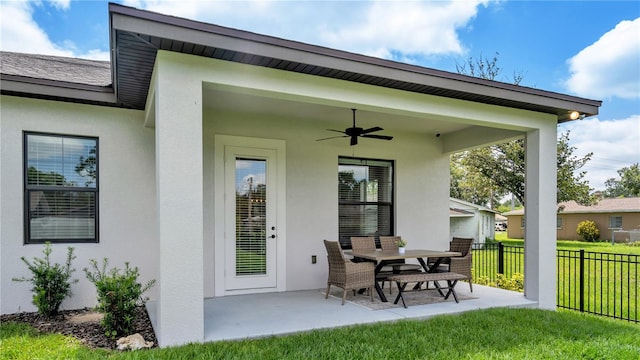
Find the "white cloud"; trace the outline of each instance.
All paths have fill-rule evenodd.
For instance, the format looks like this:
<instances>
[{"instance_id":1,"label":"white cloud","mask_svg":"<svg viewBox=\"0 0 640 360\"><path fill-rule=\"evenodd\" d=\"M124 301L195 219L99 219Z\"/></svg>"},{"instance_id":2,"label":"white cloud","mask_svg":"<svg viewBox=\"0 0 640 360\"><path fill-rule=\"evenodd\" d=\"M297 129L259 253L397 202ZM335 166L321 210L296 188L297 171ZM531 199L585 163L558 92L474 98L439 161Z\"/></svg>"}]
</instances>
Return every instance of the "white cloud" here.
<instances>
[{"instance_id":1,"label":"white cloud","mask_svg":"<svg viewBox=\"0 0 640 360\"><path fill-rule=\"evenodd\" d=\"M260 0L247 1L163 0L123 0L125 5L170 15L203 21L309 43L406 62L413 62L423 56L446 54L460 54L466 51L458 36L458 31L466 26L476 15L479 6L486 6L491 0L455 1L353 1L336 3L332 1L294 1ZM0 48L5 51L11 51L107 60L109 52L96 50L82 50L70 39L54 43L44 30L34 21L33 12L35 7L49 6L51 11L66 11L74 4L68 0L53 0L45 1L0 1L2 9L1 40Z\"/></svg>"},{"instance_id":2,"label":"white cloud","mask_svg":"<svg viewBox=\"0 0 640 360\"><path fill-rule=\"evenodd\" d=\"M575 121L564 123L558 128L559 133L570 129L569 143L576 148L574 154L581 157L588 153L593 151L593 157L581 170L587 171L586 177L589 181L591 187L600 190L604 190L604 182L610 178L618 178L617 170L640 162L640 115L633 115L627 118L615 120L601 120L597 118L590 118L580 121Z\"/></svg>"},{"instance_id":3,"label":"white cloud","mask_svg":"<svg viewBox=\"0 0 640 360\"><path fill-rule=\"evenodd\" d=\"M640 17L632 21L622 21L613 29L605 34L597 41L584 49L568 60L571 76L566 83L567 89L581 96L600 98L618 97L628 99L640 99Z\"/></svg>"},{"instance_id":4,"label":"white cloud","mask_svg":"<svg viewBox=\"0 0 640 360\"><path fill-rule=\"evenodd\" d=\"M477 7L481 4L486 5L486 1L421 2L417 1L405 2L377 1L370 4L363 17L357 17L352 21L343 24L335 30L327 29L320 35L329 46L345 48L358 52L385 58L396 58L395 53L400 53L404 55L425 55L460 54L464 52L464 47L459 40L457 31L466 25L477 13Z\"/></svg>"},{"instance_id":5,"label":"white cloud","mask_svg":"<svg viewBox=\"0 0 640 360\"><path fill-rule=\"evenodd\" d=\"M65 10L69 8L70 6L71 0L49 0L50 3L55 7L59 9Z\"/></svg>"},{"instance_id":6,"label":"white cloud","mask_svg":"<svg viewBox=\"0 0 640 360\"><path fill-rule=\"evenodd\" d=\"M97 50L91 50L85 53L78 52L77 48L70 40L57 44L53 42L42 28L37 24L33 18L34 6L41 6L41 2L25 1L2 1L0 4L0 50L5 51L40 54L71 57L75 57L104 60L109 60L109 53ZM68 8L70 2L66 0L61 0L54 3L57 8L63 9Z\"/></svg>"},{"instance_id":7,"label":"white cloud","mask_svg":"<svg viewBox=\"0 0 640 360\"><path fill-rule=\"evenodd\" d=\"M490 0L459 1L364 1L346 2L318 1L202 1L189 0L178 2L174 0L124 0L126 5L170 15L184 17L324 46L396 60L409 60L414 57L445 54L460 54L464 52L464 46L458 37L457 31L465 26L475 17L479 5L487 6Z\"/></svg>"}]
</instances>

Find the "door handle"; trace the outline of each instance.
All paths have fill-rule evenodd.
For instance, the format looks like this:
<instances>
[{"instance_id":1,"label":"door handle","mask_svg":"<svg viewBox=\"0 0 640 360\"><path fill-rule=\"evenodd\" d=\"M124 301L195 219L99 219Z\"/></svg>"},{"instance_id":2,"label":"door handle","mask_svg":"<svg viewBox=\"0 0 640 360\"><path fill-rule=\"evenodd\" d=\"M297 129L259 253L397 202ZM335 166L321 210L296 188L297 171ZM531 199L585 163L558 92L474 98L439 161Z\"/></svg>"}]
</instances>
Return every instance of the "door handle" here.
<instances>
[{"instance_id":1,"label":"door handle","mask_svg":"<svg viewBox=\"0 0 640 360\"><path fill-rule=\"evenodd\" d=\"M274 234L270 236L270 238L275 239L276 237L276 235Z\"/></svg>"}]
</instances>

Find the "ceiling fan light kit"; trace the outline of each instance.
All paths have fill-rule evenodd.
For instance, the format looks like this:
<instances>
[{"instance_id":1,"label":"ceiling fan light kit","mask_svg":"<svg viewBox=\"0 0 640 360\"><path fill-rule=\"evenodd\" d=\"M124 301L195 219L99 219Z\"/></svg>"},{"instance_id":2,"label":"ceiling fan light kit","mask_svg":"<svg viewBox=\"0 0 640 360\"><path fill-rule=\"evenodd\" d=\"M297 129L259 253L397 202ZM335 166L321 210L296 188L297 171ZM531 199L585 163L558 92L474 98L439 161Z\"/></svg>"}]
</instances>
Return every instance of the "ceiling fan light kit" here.
<instances>
[{"instance_id":1,"label":"ceiling fan light kit","mask_svg":"<svg viewBox=\"0 0 640 360\"><path fill-rule=\"evenodd\" d=\"M349 137L351 146L357 145L358 141L358 137L385 140L391 140L394 138L392 136L380 135L371 134L371 133L384 130L382 128L377 126L372 128L364 129L360 127L356 127L355 121L355 117L356 109L351 109L353 114L353 122L352 127L348 128L343 131L332 129L328 129L326 130L344 134L344 135L325 138L319 139L316 141L321 141L330 139L339 138Z\"/></svg>"}]
</instances>

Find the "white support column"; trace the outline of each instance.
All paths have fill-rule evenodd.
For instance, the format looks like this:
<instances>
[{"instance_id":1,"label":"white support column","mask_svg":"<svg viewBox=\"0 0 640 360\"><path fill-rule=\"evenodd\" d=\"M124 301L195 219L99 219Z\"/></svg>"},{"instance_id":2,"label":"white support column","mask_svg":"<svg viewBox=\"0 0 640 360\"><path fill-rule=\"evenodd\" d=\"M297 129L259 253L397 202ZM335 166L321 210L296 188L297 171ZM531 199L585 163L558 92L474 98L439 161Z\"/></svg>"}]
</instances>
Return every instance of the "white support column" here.
<instances>
[{"instance_id":1,"label":"white support column","mask_svg":"<svg viewBox=\"0 0 640 360\"><path fill-rule=\"evenodd\" d=\"M525 139L526 176L525 187L525 298L538 301L540 308L554 310L556 306L556 238L557 178L557 139L555 123L537 130L528 132Z\"/></svg>"},{"instance_id":2,"label":"white support column","mask_svg":"<svg viewBox=\"0 0 640 360\"><path fill-rule=\"evenodd\" d=\"M203 203L202 92L201 83L190 77L181 75L180 67L168 62L159 54L156 66L155 83L155 106L157 206L157 214L160 257L159 265L158 320L157 338L161 347L202 341L204 336L203 246Z\"/></svg>"}]
</instances>

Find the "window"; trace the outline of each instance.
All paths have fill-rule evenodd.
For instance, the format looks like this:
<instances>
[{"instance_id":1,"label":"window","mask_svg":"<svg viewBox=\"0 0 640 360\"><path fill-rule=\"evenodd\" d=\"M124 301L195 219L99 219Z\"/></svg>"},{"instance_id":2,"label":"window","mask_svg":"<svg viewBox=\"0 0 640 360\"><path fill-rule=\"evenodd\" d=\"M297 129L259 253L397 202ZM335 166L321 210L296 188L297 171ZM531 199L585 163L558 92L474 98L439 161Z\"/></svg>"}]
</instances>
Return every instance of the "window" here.
<instances>
[{"instance_id":1,"label":"window","mask_svg":"<svg viewBox=\"0 0 640 360\"><path fill-rule=\"evenodd\" d=\"M25 243L62 242L98 242L98 138L24 132L24 195Z\"/></svg>"},{"instance_id":2,"label":"window","mask_svg":"<svg viewBox=\"0 0 640 360\"><path fill-rule=\"evenodd\" d=\"M393 235L393 161L339 157L338 185L339 199L339 239L343 247L350 248L350 236L381 236Z\"/></svg>"},{"instance_id":3,"label":"window","mask_svg":"<svg viewBox=\"0 0 640 360\"><path fill-rule=\"evenodd\" d=\"M556 224L557 229L562 229L563 227L563 221L562 217L558 216L557 217L557 226Z\"/></svg>"},{"instance_id":4,"label":"window","mask_svg":"<svg viewBox=\"0 0 640 360\"><path fill-rule=\"evenodd\" d=\"M622 229L622 216L610 216L610 221L609 228L614 229Z\"/></svg>"}]
</instances>

